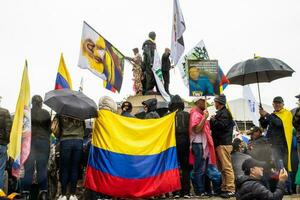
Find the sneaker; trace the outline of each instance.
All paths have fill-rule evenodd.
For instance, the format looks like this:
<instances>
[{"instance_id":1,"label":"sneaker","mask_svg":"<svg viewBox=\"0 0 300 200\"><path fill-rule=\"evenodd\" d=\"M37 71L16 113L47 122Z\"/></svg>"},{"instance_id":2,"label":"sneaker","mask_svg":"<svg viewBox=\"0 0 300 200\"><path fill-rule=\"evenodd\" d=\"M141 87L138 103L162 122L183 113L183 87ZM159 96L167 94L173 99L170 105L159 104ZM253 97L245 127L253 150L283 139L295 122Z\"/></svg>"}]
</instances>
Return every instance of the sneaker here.
<instances>
[{"instance_id":1,"label":"sneaker","mask_svg":"<svg viewBox=\"0 0 300 200\"><path fill-rule=\"evenodd\" d=\"M179 194L175 194L173 197L173 198L178 199L180 198L180 195Z\"/></svg>"},{"instance_id":2,"label":"sneaker","mask_svg":"<svg viewBox=\"0 0 300 200\"><path fill-rule=\"evenodd\" d=\"M191 199L191 196L188 194L186 194L182 197L186 199Z\"/></svg>"},{"instance_id":3,"label":"sneaker","mask_svg":"<svg viewBox=\"0 0 300 200\"><path fill-rule=\"evenodd\" d=\"M201 193L196 193L196 196L194 197L204 199L206 198L209 198L210 196L205 192Z\"/></svg>"},{"instance_id":4,"label":"sneaker","mask_svg":"<svg viewBox=\"0 0 300 200\"><path fill-rule=\"evenodd\" d=\"M78 200L77 196L75 195L71 195L69 198L69 200Z\"/></svg>"},{"instance_id":5,"label":"sneaker","mask_svg":"<svg viewBox=\"0 0 300 200\"><path fill-rule=\"evenodd\" d=\"M58 199L59 200L67 200L67 197L64 195L60 195Z\"/></svg>"},{"instance_id":6,"label":"sneaker","mask_svg":"<svg viewBox=\"0 0 300 200\"><path fill-rule=\"evenodd\" d=\"M220 195L220 197L224 198L228 198L235 197L235 193L233 192L222 192Z\"/></svg>"}]
</instances>

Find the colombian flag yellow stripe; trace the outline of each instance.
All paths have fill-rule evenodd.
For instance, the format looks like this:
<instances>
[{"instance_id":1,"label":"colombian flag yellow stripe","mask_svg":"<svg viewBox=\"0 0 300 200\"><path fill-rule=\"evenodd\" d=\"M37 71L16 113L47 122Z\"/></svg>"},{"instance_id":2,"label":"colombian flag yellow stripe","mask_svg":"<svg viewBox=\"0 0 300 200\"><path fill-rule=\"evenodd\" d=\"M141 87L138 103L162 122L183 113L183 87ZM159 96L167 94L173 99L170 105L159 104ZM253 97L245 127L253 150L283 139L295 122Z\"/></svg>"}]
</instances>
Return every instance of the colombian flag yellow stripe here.
<instances>
[{"instance_id":1,"label":"colombian flag yellow stripe","mask_svg":"<svg viewBox=\"0 0 300 200\"><path fill-rule=\"evenodd\" d=\"M158 154L172 147L176 146L175 133L175 112L168 115L164 117L157 119L150 119L144 120L133 118L124 117L106 110L98 111L98 117L94 123L92 143L93 146L112 152L130 155L151 155Z\"/></svg>"}]
</instances>

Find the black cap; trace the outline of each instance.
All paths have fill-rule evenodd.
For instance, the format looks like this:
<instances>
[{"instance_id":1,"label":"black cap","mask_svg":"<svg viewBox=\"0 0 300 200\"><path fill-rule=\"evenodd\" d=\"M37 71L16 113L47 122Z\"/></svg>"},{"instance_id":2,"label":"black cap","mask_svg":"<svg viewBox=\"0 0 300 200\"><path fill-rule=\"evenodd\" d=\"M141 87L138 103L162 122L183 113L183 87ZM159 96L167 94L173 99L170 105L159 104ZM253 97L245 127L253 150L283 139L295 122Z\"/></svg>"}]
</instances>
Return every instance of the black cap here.
<instances>
[{"instance_id":1,"label":"black cap","mask_svg":"<svg viewBox=\"0 0 300 200\"><path fill-rule=\"evenodd\" d=\"M218 102L223 105L226 105L226 96L223 94L219 95L217 95L214 99L215 102Z\"/></svg>"},{"instance_id":2,"label":"black cap","mask_svg":"<svg viewBox=\"0 0 300 200\"><path fill-rule=\"evenodd\" d=\"M300 99L300 94L296 96L295 97Z\"/></svg>"},{"instance_id":3,"label":"black cap","mask_svg":"<svg viewBox=\"0 0 300 200\"><path fill-rule=\"evenodd\" d=\"M274 98L273 101L274 102L279 103L283 103L284 102L282 97L280 96L278 96Z\"/></svg>"},{"instance_id":4,"label":"black cap","mask_svg":"<svg viewBox=\"0 0 300 200\"><path fill-rule=\"evenodd\" d=\"M251 168L256 167L265 167L266 163L264 162L262 162L252 158L248 158L250 159L246 159L243 163L242 166L242 170L245 172L249 172Z\"/></svg>"},{"instance_id":5,"label":"black cap","mask_svg":"<svg viewBox=\"0 0 300 200\"><path fill-rule=\"evenodd\" d=\"M255 132L260 131L261 134L262 132L261 128L257 127L259 126L254 126L252 127L251 127L248 133L249 134L251 135L252 134Z\"/></svg>"}]
</instances>

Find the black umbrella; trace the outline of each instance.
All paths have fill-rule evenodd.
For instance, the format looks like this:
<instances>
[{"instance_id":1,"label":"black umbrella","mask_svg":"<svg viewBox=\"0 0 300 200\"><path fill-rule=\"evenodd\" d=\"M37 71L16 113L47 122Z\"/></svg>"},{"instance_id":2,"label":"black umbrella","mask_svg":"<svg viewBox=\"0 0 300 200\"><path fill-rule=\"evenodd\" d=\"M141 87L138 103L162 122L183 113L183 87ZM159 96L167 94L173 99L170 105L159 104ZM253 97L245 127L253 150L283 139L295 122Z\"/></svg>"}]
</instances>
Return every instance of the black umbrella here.
<instances>
[{"instance_id":1,"label":"black umbrella","mask_svg":"<svg viewBox=\"0 0 300 200\"><path fill-rule=\"evenodd\" d=\"M53 90L46 93L44 103L52 109L57 113L62 115L66 115L72 117L82 120L97 117L97 106L95 102L81 92L75 91L68 89L63 89L59 90Z\"/></svg>"},{"instance_id":2,"label":"black umbrella","mask_svg":"<svg viewBox=\"0 0 300 200\"><path fill-rule=\"evenodd\" d=\"M270 82L277 79L286 77L291 76L294 70L287 65L287 64L282 61L278 59L272 58L257 57L257 58L247 60L236 64L231 68L227 74L227 77L231 84L245 85L253 83L257 83L258 85L259 100L261 105L260 89L258 84L261 82Z\"/></svg>"}]
</instances>

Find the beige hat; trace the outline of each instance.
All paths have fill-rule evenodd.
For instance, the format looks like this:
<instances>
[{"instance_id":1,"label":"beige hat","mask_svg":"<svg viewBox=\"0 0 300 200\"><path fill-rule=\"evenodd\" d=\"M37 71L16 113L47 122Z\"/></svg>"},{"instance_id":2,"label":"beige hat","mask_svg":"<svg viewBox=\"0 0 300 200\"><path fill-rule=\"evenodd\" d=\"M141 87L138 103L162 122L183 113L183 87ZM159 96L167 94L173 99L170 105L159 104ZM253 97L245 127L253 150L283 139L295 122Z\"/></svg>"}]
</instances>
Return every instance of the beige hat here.
<instances>
[{"instance_id":1,"label":"beige hat","mask_svg":"<svg viewBox=\"0 0 300 200\"><path fill-rule=\"evenodd\" d=\"M208 100L211 98L203 96L198 96L200 97L195 97L193 100L194 104L195 103L200 100L205 100L203 101Z\"/></svg>"},{"instance_id":2,"label":"beige hat","mask_svg":"<svg viewBox=\"0 0 300 200\"><path fill-rule=\"evenodd\" d=\"M104 109L109 110L115 113L117 113L117 106L116 102L110 97L108 96L104 96L99 99L98 108L100 109Z\"/></svg>"}]
</instances>

